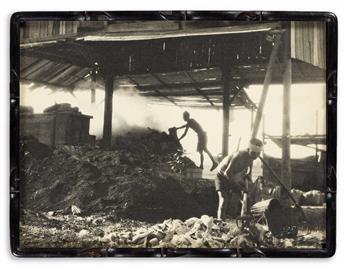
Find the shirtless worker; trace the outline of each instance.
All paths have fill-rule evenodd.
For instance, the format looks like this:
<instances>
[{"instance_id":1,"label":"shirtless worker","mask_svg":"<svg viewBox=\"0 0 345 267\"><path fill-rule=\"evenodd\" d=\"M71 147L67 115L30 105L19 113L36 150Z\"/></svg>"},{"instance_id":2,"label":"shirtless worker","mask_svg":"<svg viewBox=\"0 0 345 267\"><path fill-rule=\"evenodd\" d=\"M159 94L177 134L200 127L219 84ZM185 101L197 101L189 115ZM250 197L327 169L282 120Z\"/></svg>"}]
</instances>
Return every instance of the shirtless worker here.
<instances>
[{"instance_id":1,"label":"shirtless worker","mask_svg":"<svg viewBox=\"0 0 345 267\"><path fill-rule=\"evenodd\" d=\"M226 212L232 192L236 193L247 192L246 179L250 179L247 174L250 173L250 169L254 160L259 156L263 148L263 144L260 140L255 138L256 139L251 139L248 148L245 150L241 150L234 153L225 157L219 164L217 168L217 175L215 179L215 186L219 199L219 203L217 213L217 219L225 219L226 215Z\"/></svg>"},{"instance_id":2,"label":"shirtless worker","mask_svg":"<svg viewBox=\"0 0 345 267\"><path fill-rule=\"evenodd\" d=\"M183 111L183 120L186 121L186 124L176 128L177 129L181 129L185 128L185 130L181 137L177 140L179 141L186 136L187 133L189 129L190 128L196 132L198 137L197 149L197 153L198 151L200 155L200 168L203 169L204 157L203 151L204 152L205 151L211 160L212 162L212 166L209 171L213 171L217 166L217 162L214 159L211 153L207 148L207 135L206 133L198 122L194 119L190 118L190 116L189 112L185 111L184 113Z\"/></svg>"}]
</instances>

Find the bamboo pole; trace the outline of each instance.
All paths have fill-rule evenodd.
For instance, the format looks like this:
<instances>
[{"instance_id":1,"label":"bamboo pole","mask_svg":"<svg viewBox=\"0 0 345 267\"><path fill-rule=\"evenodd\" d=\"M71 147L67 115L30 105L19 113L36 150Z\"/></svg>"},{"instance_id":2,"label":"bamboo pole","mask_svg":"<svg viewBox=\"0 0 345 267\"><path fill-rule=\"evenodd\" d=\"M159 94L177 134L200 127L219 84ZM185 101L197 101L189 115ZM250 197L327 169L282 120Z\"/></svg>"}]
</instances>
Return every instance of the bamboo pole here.
<instances>
[{"instance_id":1,"label":"bamboo pole","mask_svg":"<svg viewBox=\"0 0 345 267\"><path fill-rule=\"evenodd\" d=\"M283 51L284 55L284 62L283 85L284 85L283 92L283 106L282 113L283 111L282 134L282 158L281 175L283 182L287 189L291 189L291 183L292 185L291 176L291 169L290 148L291 144L290 129L290 120L291 92L292 74L291 55L290 32L290 21L286 25L286 30L284 34L284 47Z\"/></svg>"},{"instance_id":2,"label":"bamboo pole","mask_svg":"<svg viewBox=\"0 0 345 267\"><path fill-rule=\"evenodd\" d=\"M272 50L267 68L263 86L263 88L259 103L258 110L257 110L252 133L252 138L256 138L260 124L262 118L263 110L268 91L268 89L272 79L272 71L273 65L277 57L278 52L281 40L280 41L281 37L279 33L276 38L274 46Z\"/></svg>"},{"instance_id":3,"label":"bamboo pole","mask_svg":"<svg viewBox=\"0 0 345 267\"><path fill-rule=\"evenodd\" d=\"M277 57L278 52L280 43L280 34L278 34L276 38L274 46L272 50L267 68L263 86L262 94L261 95L258 108L255 119L252 129L252 133L251 138L256 138L259 128L263 113L263 111L268 92L268 89L272 79L272 71L273 65ZM242 204L241 216L244 216L245 211L246 213L246 208L243 208L244 204L243 204ZM244 193L243 198L243 202L244 203L247 198L247 193ZM252 170L252 164L250 169Z\"/></svg>"}]
</instances>

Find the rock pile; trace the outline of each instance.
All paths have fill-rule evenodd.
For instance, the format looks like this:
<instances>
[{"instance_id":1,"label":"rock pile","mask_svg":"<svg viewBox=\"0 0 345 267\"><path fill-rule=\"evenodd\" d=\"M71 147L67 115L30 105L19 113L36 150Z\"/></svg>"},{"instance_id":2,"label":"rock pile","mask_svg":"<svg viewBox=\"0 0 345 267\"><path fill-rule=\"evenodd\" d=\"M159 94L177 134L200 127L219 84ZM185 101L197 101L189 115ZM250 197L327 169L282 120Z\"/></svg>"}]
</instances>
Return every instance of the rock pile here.
<instances>
[{"instance_id":1,"label":"rock pile","mask_svg":"<svg viewBox=\"0 0 345 267\"><path fill-rule=\"evenodd\" d=\"M193 197L195 192L186 190L180 182L174 178L174 173L183 171L187 168L195 165L191 160L183 156L181 148L178 142L164 133L150 130L141 132L130 133L116 139L111 150L105 150L98 147L72 147L62 146L52 150L36 141L31 140L28 144L24 139L21 151L21 185L23 189L22 202L24 208L37 211L49 211L62 210L70 212L73 205L79 208L81 212L85 214L96 213L100 211L113 211L126 217L145 220L155 220L169 217L186 218L192 215L198 216L204 213L205 202L200 203ZM209 190L214 193L210 182ZM41 152L37 154L37 146ZM162 169L169 170L162 173Z\"/></svg>"},{"instance_id":2,"label":"rock pile","mask_svg":"<svg viewBox=\"0 0 345 267\"><path fill-rule=\"evenodd\" d=\"M179 219L168 219L158 224L148 227L140 227L133 231L107 233L102 237L101 241L108 244L112 247L140 247L163 248L249 248L258 247L262 248L267 247L283 247L287 239L279 239L273 236L266 226L256 223L250 226L249 230L245 232L241 232L237 227L233 220L228 220L224 221L215 219L207 215L203 215L199 218L193 217L183 221Z\"/></svg>"},{"instance_id":3,"label":"rock pile","mask_svg":"<svg viewBox=\"0 0 345 267\"><path fill-rule=\"evenodd\" d=\"M211 217L204 215L199 218L193 217L183 221L179 219L168 219L159 224L154 225L149 228L138 228L132 235L126 236L114 234L109 235L115 246L121 245L121 242L126 242L132 246L136 247L156 247L179 248L221 248L230 245L231 240L234 238L233 234L236 234L235 225L230 223L226 223L221 221L216 221Z\"/></svg>"},{"instance_id":4,"label":"rock pile","mask_svg":"<svg viewBox=\"0 0 345 267\"><path fill-rule=\"evenodd\" d=\"M57 248L93 248L98 247L121 248L190 248L254 248L272 247L279 248L322 248L325 242L325 231L311 231L304 230L300 231L300 235L294 238L275 238L263 225L253 224L249 232L244 233L239 231L234 220L218 221L209 216L193 217L183 221L179 219L168 219L155 224L128 219L119 218L111 214L103 214L83 216L56 212L35 213L23 209L21 224L20 239L24 247Z\"/></svg>"}]
</instances>

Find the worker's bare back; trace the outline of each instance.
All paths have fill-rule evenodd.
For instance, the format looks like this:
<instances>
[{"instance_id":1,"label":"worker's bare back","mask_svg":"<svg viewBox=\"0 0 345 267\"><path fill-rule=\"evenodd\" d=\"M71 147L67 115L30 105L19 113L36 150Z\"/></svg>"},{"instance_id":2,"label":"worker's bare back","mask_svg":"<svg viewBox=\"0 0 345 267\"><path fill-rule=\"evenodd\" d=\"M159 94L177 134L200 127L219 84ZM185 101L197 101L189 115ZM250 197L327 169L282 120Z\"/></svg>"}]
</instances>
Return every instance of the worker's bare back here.
<instances>
[{"instance_id":1,"label":"worker's bare back","mask_svg":"<svg viewBox=\"0 0 345 267\"><path fill-rule=\"evenodd\" d=\"M201 126L197 121L193 119L189 119L187 123L187 127L191 128L193 130L199 135L204 134L204 132L205 132Z\"/></svg>"}]
</instances>

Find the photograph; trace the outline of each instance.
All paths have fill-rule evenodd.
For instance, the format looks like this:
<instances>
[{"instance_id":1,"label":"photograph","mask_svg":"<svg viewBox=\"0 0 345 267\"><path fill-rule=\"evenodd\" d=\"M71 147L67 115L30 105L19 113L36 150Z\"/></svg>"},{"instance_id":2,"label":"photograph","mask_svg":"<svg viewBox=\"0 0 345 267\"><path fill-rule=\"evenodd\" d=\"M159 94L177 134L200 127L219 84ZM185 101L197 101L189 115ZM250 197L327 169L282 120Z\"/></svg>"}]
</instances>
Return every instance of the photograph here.
<instances>
[{"instance_id":1,"label":"photograph","mask_svg":"<svg viewBox=\"0 0 345 267\"><path fill-rule=\"evenodd\" d=\"M18 155L19 179L15 180L19 188L18 211L19 217L18 250L30 249L155 248L184 249L260 249L327 251L328 220L327 189L327 131L326 20L318 17L313 20L259 20L199 19L123 19L119 16L112 19L77 20L62 16L58 19L38 14L32 17L18 16L19 94L19 150ZM166 16L174 16L175 11L167 12Z\"/></svg>"}]
</instances>

